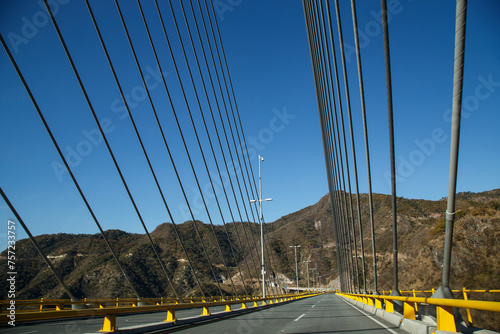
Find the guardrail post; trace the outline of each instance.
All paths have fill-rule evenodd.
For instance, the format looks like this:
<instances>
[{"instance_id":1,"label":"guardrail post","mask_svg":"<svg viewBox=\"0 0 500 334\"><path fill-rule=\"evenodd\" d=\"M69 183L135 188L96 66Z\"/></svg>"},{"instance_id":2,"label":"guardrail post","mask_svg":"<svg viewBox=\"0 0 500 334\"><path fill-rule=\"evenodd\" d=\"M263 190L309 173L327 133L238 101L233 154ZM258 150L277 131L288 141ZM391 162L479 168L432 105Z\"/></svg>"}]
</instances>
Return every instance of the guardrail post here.
<instances>
[{"instance_id":1,"label":"guardrail post","mask_svg":"<svg viewBox=\"0 0 500 334\"><path fill-rule=\"evenodd\" d=\"M226 304L225 312L231 312L232 311L231 306L231 304Z\"/></svg>"},{"instance_id":2,"label":"guardrail post","mask_svg":"<svg viewBox=\"0 0 500 334\"><path fill-rule=\"evenodd\" d=\"M167 310L167 318L163 321L168 322L175 322L177 320L175 314L175 310Z\"/></svg>"},{"instance_id":3,"label":"guardrail post","mask_svg":"<svg viewBox=\"0 0 500 334\"><path fill-rule=\"evenodd\" d=\"M385 302L386 306L385 308L387 312L394 313L394 304L393 300L386 299Z\"/></svg>"},{"instance_id":4,"label":"guardrail post","mask_svg":"<svg viewBox=\"0 0 500 334\"><path fill-rule=\"evenodd\" d=\"M418 306L416 302L414 303L415 311L418 312ZM413 297L416 297L415 289L413 289Z\"/></svg>"},{"instance_id":5,"label":"guardrail post","mask_svg":"<svg viewBox=\"0 0 500 334\"><path fill-rule=\"evenodd\" d=\"M437 324L437 330L456 332L455 317L454 319L453 311L451 306L436 306Z\"/></svg>"},{"instance_id":6,"label":"guardrail post","mask_svg":"<svg viewBox=\"0 0 500 334\"><path fill-rule=\"evenodd\" d=\"M245 302L242 302L241 310L242 309L247 309L248 308Z\"/></svg>"},{"instance_id":7,"label":"guardrail post","mask_svg":"<svg viewBox=\"0 0 500 334\"><path fill-rule=\"evenodd\" d=\"M203 309L203 310L201 315L203 316L207 316L211 314L209 310L209 307L208 306L204 306Z\"/></svg>"},{"instance_id":8,"label":"guardrail post","mask_svg":"<svg viewBox=\"0 0 500 334\"><path fill-rule=\"evenodd\" d=\"M64 304L56 304L56 309L57 311L64 310Z\"/></svg>"},{"instance_id":9,"label":"guardrail post","mask_svg":"<svg viewBox=\"0 0 500 334\"><path fill-rule=\"evenodd\" d=\"M104 322L102 327L100 330L100 332L114 332L117 330L116 323L116 316L114 315L108 315L104 317Z\"/></svg>"},{"instance_id":10,"label":"guardrail post","mask_svg":"<svg viewBox=\"0 0 500 334\"><path fill-rule=\"evenodd\" d=\"M43 298L41 298L40 303L40 311L44 310L43 309Z\"/></svg>"},{"instance_id":11,"label":"guardrail post","mask_svg":"<svg viewBox=\"0 0 500 334\"><path fill-rule=\"evenodd\" d=\"M415 304L408 302L404 302L404 306L403 310L404 318L414 320L416 320L415 313L415 308L416 302Z\"/></svg>"},{"instance_id":12,"label":"guardrail post","mask_svg":"<svg viewBox=\"0 0 500 334\"><path fill-rule=\"evenodd\" d=\"M473 321L472 321L470 309L467 308L466 310L469 323L469 326L473 325ZM467 291L466 293L466 289L464 286L462 290L463 292L463 294L464 300L468 300Z\"/></svg>"}]
</instances>

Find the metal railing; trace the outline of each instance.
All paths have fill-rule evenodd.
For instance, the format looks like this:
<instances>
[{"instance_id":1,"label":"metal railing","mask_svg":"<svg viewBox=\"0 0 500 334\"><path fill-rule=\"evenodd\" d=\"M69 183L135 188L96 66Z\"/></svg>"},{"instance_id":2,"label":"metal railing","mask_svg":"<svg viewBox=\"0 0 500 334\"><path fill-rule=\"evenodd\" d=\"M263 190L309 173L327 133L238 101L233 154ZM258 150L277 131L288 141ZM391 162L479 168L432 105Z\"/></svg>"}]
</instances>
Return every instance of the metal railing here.
<instances>
[{"instance_id":1,"label":"metal railing","mask_svg":"<svg viewBox=\"0 0 500 334\"><path fill-rule=\"evenodd\" d=\"M450 290L455 294L457 298L461 295L464 300L469 300L469 295L467 294L474 293L500 293L500 290L490 289L466 289L464 286L461 290ZM400 292L403 296L408 295L414 297L418 297L417 294L424 294L425 296L429 295L433 295L436 291L434 288L430 290L401 290ZM467 319L470 325L474 324L473 323L472 317L469 307L465 310L467 314ZM392 293L392 289L388 291L381 291L380 293L383 295L389 295ZM419 305L415 304L416 311L418 312L418 306Z\"/></svg>"},{"instance_id":2,"label":"metal railing","mask_svg":"<svg viewBox=\"0 0 500 334\"><path fill-rule=\"evenodd\" d=\"M35 300L16 300L15 322L58 320L70 318L104 317L104 321L101 331L113 332L118 330L116 323L116 316L143 313L167 311L165 322L177 322L175 311L181 309L202 308L201 317L210 315L210 307L219 306L226 306L225 312L232 311L231 305L241 304L241 309L245 309L285 302L306 297L314 296L319 294L302 293L298 294L275 295L264 298L254 296L234 297L224 299L219 297L203 298L185 298L175 299L159 298L131 299L88 299L80 301L72 301L68 299L59 299L49 300L45 299ZM2 308L0 324L9 322L9 309L10 301L2 300L0 304ZM73 305L80 306L73 309Z\"/></svg>"},{"instance_id":3,"label":"metal railing","mask_svg":"<svg viewBox=\"0 0 500 334\"><path fill-rule=\"evenodd\" d=\"M338 293L340 295L363 303L378 309L385 309L386 312L394 313L394 301L402 301L404 305L403 308L403 316L407 319L416 320L416 312L418 312L418 304L427 304L436 306L437 329L439 330L456 332L456 326L452 307L466 309L470 318L470 309L495 312L500 312L500 302L475 300L471 300L467 298L467 293L472 292L500 292L500 290L466 290L465 288L461 290L455 290L452 292L458 292L462 291L464 294L464 299L445 299L425 297L401 296L376 295L364 294ZM401 291L407 293L428 292L426 291Z\"/></svg>"}]
</instances>

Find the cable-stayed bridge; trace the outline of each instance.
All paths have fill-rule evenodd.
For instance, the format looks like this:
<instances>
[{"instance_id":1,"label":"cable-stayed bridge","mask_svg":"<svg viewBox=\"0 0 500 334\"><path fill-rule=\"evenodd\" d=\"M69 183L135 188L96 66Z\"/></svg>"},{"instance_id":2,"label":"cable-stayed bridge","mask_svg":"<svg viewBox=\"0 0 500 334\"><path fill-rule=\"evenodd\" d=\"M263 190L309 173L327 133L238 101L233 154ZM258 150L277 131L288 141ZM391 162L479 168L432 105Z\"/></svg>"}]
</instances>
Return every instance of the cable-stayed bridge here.
<instances>
[{"instance_id":1,"label":"cable-stayed bridge","mask_svg":"<svg viewBox=\"0 0 500 334\"><path fill-rule=\"evenodd\" d=\"M44 185L48 175L69 190L61 196L46 194L54 201L53 208L64 207L67 197L77 198L89 221L100 233L102 249L120 275L123 295L116 298L92 298L76 290L46 249L51 246L41 242L31 233L37 223L37 201L24 200L31 189L19 180L0 178L0 194L13 217L7 221L6 279L8 288L2 302L2 330L13 333L122 331L149 332L184 331L302 333L333 332L390 332L467 331L458 310L465 312L469 324L474 324L469 310L500 312L499 302L467 300L471 290L453 291L450 279L464 59L467 1L456 2L456 16L452 142L442 285L435 291L404 291L399 287L397 214L391 72L386 0L381 0L391 159L393 262L393 291L379 291L376 256L372 256L372 286L367 285L364 238L370 236L372 254L376 254L375 219L370 215L370 232L362 229L351 103L345 56L339 1L303 0L303 7L315 84L327 174L337 257L338 287L287 285L280 281L276 264L278 255L262 231L264 227L259 155L259 174L254 173L237 102L215 13L217 1L74 1L43 0L32 19L23 20L22 34L2 33L2 64L13 95L4 113L13 126L11 152L23 152L14 167L30 175L28 183ZM17 260L23 258L14 245L21 230L29 237L39 256L50 270L59 299L22 300L16 296L16 286L24 279L18 276ZM112 219L134 220L146 234L144 242L151 256L142 274L132 273L124 258L128 257L104 227ZM351 1L365 144L370 208L373 212L369 148L356 5ZM148 222L157 218L170 222L176 248L185 264L182 276L167 257L168 247L160 246ZM145 274L152 262L163 284L158 295L144 295ZM186 219L192 223L191 240L178 228ZM40 154L48 156L49 168L43 166L39 151L42 143L50 147ZM180 201L185 212L182 218L171 208ZM155 190L144 195L147 182ZM33 137L17 141L19 133ZM189 194L191 187L197 190L197 197ZM118 96L109 105L107 96ZM202 228L200 221L208 222L208 229Z\"/></svg>"}]
</instances>

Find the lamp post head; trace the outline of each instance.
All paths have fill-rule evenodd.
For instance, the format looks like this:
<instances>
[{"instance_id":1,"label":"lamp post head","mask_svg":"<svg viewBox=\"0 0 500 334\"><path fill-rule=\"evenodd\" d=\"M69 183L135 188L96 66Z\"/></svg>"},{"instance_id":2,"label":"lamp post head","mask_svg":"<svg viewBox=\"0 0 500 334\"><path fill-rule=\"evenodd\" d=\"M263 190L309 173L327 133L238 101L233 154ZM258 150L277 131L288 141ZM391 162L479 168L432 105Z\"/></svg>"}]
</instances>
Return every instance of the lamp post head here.
<instances>
[{"instance_id":1,"label":"lamp post head","mask_svg":"<svg viewBox=\"0 0 500 334\"><path fill-rule=\"evenodd\" d=\"M255 200L250 200L250 203L255 203L257 201Z\"/></svg>"},{"instance_id":2,"label":"lamp post head","mask_svg":"<svg viewBox=\"0 0 500 334\"><path fill-rule=\"evenodd\" d=\"M265 199L265 201L272 201L274 199L271 198L267 198L269 199Z\"/></svg>"}]
</instances>

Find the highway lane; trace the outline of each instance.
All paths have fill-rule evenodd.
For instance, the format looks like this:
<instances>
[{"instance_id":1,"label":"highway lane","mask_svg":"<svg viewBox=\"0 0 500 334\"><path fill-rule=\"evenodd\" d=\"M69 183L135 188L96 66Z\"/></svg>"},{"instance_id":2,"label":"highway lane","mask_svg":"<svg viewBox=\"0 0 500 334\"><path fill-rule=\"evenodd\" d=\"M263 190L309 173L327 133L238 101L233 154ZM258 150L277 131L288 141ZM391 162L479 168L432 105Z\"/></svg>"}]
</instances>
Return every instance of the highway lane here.
<instances>
[{"instance_id":1,"label":"highway lane","mask_svg":"<svg viewBox=\"0 0 500 334\"><path fill-rule=\"evenodd\" d=\"M378 333L382 334L389 333L406 333L406 332L376 317L367 316L343 301L336 295L328 294L299 300L292 303L255 312L212 323L177 331L175 333L189 334L200 333L208 334L212 333L223 334L257 334L278 333L293 334L320 333Z\"/></svg>"}]
</instances>

